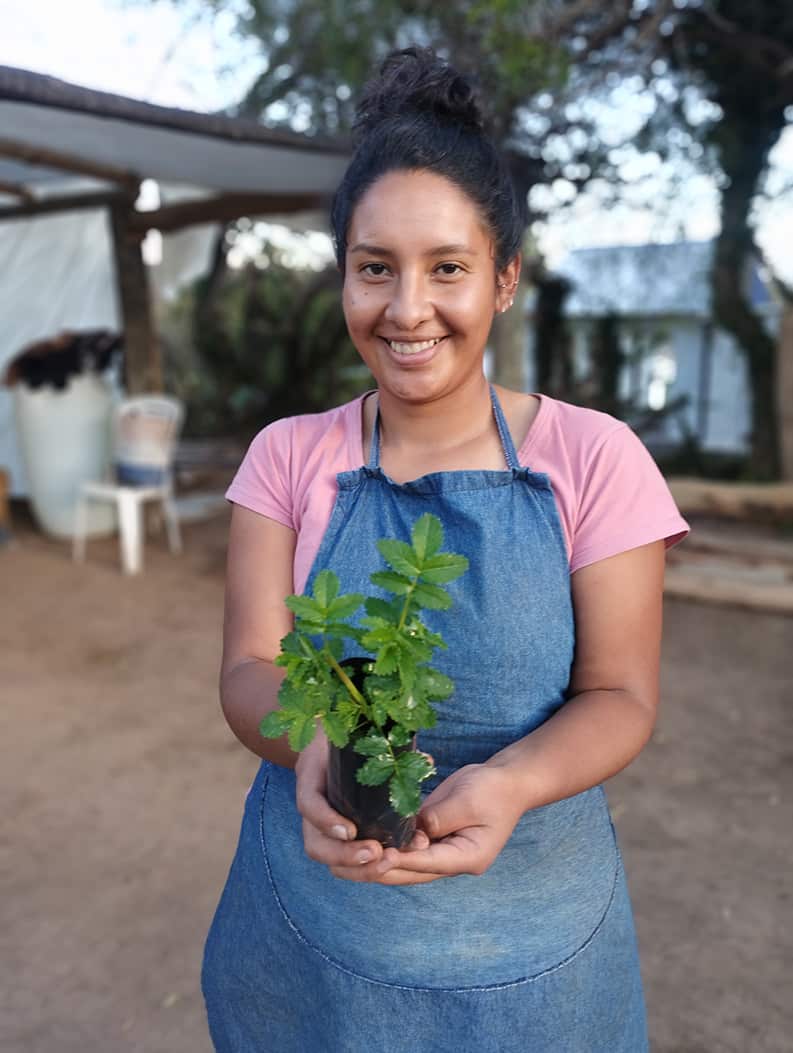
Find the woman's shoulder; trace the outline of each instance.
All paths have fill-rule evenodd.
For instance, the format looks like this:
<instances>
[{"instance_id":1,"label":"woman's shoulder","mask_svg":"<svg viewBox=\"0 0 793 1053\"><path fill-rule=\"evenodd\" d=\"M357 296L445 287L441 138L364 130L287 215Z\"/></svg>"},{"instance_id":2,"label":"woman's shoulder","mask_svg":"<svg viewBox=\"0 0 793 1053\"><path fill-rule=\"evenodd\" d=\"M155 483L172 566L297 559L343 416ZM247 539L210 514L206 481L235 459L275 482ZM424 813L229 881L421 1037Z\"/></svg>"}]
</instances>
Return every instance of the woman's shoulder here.
<instances>
[{"instance_id":1,"label":"woman's shoulder","mask_svg":"<svg viewBox=\"0 0 793 1053\"><path fill-rule=\"evenodd\" d=\"M228 499L292 526L298 524L302 508L309 493L317 486L327 489L337 472L346 470L360 462L361 438L361 396L349 402L322 412L283 417L268 424L255 435L226 494Z\"/></svg>"},{"instance_id":2,"label":"woman's shoulder","mask_svg":"<svg viewBox=\"0 0 793 1053\"><path fill-rule=\"evenodd\" d=\"M539 457L552 463L559 461L563 464L580 466L599 453L604 445L618 446L626 439L635 438L628 425L608 413L563 401L544 394L537 394L538 406L519 450L520 462L531 465L531 459Z\"/></svg>"},{"instance_id":3,"label":"woman's shoulder","mask_svg":"<svg viewBox=\"0 0 793 1053\"><path fill-rule=\"evenodd\" d=\"M557 501L570 559L571 571L633 547L663 538L668 547L683 538L689 528L678 512L663 476L643 442L626 423L607 413L542 396L540 409L520 453L520 462L548 475Z\"/></svg>"},{"instance_id":4,"label":"woman's shoulder","mask_svg":"<svg viewBox=\"0 0 793 1053\"><path fill-rule=\"evenodd\" d=\"M538 438L554 439L568 446L578 445L582 448L594 448L609 437L621 432L630 431L627 424L608 413L591 409L587 406L579 405L546 395L538 395L539 407L535 420L535 424Z\"/></svg>"},{"instance_id":5,"label":"woman's shoulder","mask_svg":"<svg viewBox=\"0 0 793 1053\"><path fill-rule=\"evenodd\" d=\"M261 429L253 439L252 445L301 446L311 449L326 442L338 433L345 433L351 430L357 421L360 430L360 418L362 395L341 405L322 411L288 416L276 419Z\"/></svg>"}]
</instances>

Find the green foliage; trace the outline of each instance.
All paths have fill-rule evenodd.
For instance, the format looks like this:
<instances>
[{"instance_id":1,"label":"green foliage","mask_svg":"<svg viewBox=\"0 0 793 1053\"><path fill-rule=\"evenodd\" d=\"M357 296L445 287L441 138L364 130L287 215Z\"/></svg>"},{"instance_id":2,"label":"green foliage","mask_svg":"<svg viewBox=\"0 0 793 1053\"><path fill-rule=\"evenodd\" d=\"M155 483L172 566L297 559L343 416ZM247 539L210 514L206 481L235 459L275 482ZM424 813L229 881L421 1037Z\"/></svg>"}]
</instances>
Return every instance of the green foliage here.
<instances>
[{"instance_id":1,"label":"green foliage","mask_svg":"<svg viewBox=\"0 0 793 1053\"><path fill-rule=\"evenodd\" d=\"M225 260L237 237L255 238L255 226L244 220L228 232L224 243L218 246L213 272L182 292L174 302L164 305L159 322L163 340L167 387L187 403L187 433L196 436L237 436L245 440L271 420L298 413L321 411L352 398L371 385L371 378L349 339L342 311L340 278L333 265L321 271L296 266L287 253L265 240L260 241L258 257L242 269L231 269Z\"/></svg>"},{"instance_id":2,"label":"green foliage","mask_svg":"<svg viewBox=\"0 0 793 1053\"><path fill-rule=\"evenodd\" d=\"M264 737L275 738L287 734L291 749L301 751L312 741L319 722L333 745L342 749L352 740L356 752L367 758L357 774L358 781L371 787L388 782L391 805L402 816L414 815L420 805L420 783L435 772L427 755L408 748L417 730L434 726L437 717L432 703L449 698L454 689L451 679L429 665L434 649L445 646L442 637L426 626L419 615L422 609L447 609L452 601L443 586L461 576L469 567L465 556L440 551L444 537L440 521L428 512L413 523L411 542L384 538L377 547L390 569L370 574L372 584L392 595L390 599L339 593L340 582L332 570L322 570L314 581L312 595L289 596L285 602L295 617L295 629L283 638L276 664L287 670L278 695L279 708L266 715L259 728ZM357 686L340 660L345 639L353 641L372 658L365 664L363 681ZM363 605L365 612L358 625L351 621Z\"/></svg>"},{"instance_id":3,"label":"green foliage","mask_svg":"<svg viewBox=\"0 0 793 1053\"><path fill-rule=\"evenodd\" d=\"M417 43L431 45L462 66L478 73L494 114L509 114L503 122L506 132L517 100L523 102L535 91L558 83L566 77L567 61L564 49L540 37L538 18L543 6L535 0L458 0L453 5L404 0L270 0L249 0L243 5L229 5L226 0L202 0L205 7L236 15L237 34L248 43L259 42L264 66L236 112L264 119L269 123L291 123L297 115L307 131L335 134L350 128L355 98L379 61L392 49Z\"/></svg>"}]
</instances>

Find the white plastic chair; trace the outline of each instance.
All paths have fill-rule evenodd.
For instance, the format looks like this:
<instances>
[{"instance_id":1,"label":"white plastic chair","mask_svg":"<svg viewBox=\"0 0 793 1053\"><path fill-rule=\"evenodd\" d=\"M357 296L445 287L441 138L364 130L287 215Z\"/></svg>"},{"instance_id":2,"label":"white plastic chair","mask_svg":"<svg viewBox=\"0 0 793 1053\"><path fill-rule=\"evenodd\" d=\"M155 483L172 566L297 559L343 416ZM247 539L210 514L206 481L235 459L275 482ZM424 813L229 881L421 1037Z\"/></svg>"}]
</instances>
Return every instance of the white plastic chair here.
<instances>
[{"instance_id":1,"label":"white plastic chair","mask_svg":"<svg viewBox=\"0 0 793 1053\"><path fill-rule=\"evenodd\" d=\"M145 502L160 501L170 549L174 553L181 552L181 539L173 492L173 461L177 439L183 422L184 412L182 403L177 399L156 395L123 399L115 409L113 423L114 480L89 482L81 484L77 505L72 557L77 561L85 560L86 526L86 507L88 501L109 501L115 503L117 511L122 567L125 574L138 574L143 567L144 507Z\"/></svg>"}]
</instances>

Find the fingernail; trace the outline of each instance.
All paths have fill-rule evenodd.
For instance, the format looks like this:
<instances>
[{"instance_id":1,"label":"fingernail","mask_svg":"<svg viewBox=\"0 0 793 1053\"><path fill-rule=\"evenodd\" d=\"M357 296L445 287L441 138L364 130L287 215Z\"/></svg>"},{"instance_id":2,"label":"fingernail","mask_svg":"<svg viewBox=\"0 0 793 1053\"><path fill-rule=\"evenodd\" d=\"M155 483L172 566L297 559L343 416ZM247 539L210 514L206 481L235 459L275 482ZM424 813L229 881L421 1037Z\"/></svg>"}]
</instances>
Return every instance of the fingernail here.
<instances>
[{"instance_id":1,"label":"fingernail","mask_svg":"<svg viewBox=\"0 0 793 1053\"><path fill-rule=\"evenodd\" d=\"M373 856L372 852L369 850L362 850L356 854L355 858L355 862L361 864L367 863L372 860Z\"/></svg>"},{"instance_id":2,"label":"fingernail","mask_svg":"<svg viewBox=\"0 0 793 1053\"><path fill-rule=\"evenodd\" d=\"M335 825L330 829L331 836L337 839L345 840L349 840L347 828L342 825Z\"/></svg>"}]
</instances>

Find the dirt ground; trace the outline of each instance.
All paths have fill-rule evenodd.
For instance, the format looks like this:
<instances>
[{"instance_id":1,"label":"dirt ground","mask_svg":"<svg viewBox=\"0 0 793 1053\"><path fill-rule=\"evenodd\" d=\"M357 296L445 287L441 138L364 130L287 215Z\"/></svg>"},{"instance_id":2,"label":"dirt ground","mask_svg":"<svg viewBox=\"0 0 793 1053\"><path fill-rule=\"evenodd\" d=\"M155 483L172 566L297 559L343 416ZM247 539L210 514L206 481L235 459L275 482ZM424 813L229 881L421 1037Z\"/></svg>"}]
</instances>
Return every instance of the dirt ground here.
<instances>
[{"instance_id":1,"label":"dirt ground","mask_svg":"<svg viewBox=\"0 0 793 1053\"><path fill-rule=\"evenodd\" d=\"M0 1049L10 1053L210 1053L198 980L203 940L231 858L244 796L256 764L227 731L216 702L226 514L186 528L186 553L172 558L155 539L147 544L145 573L136 579L121 578L113 541L92 542L86 566L72 565L67 548L17 522L17 543L0 550L0 736L3 748L0 853ZM781 1053L793 1049L791 891L791 792L793 781L793 618L669 600L666 607L662 709L656 734L640 758L608 786L635 904L654 1053Z\"/></svg>"}]
</instances>

